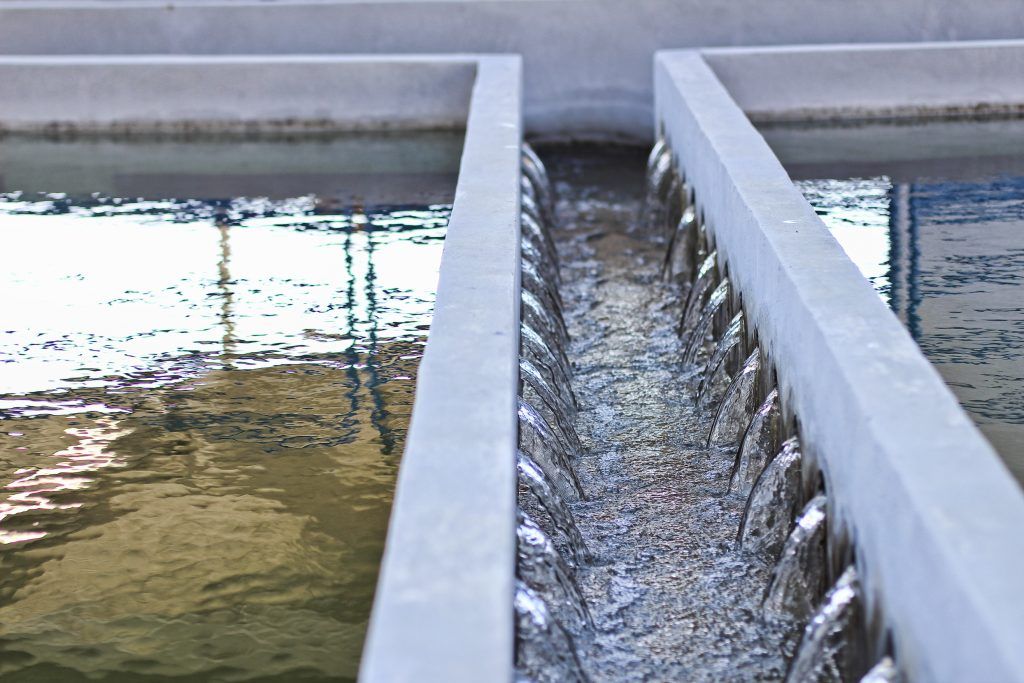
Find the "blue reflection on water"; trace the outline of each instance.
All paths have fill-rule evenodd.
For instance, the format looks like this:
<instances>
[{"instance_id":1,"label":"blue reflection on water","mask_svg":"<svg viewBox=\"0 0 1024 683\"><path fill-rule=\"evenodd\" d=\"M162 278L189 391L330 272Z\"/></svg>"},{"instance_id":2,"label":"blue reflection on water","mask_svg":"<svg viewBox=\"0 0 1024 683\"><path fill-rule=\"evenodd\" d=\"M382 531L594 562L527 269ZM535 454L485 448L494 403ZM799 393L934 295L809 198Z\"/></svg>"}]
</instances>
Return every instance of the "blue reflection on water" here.
<instances>
[{"instance_id":1,"label":"blue reflection on water","mask_svg":"<svg viewBox=\"0 0 1024 683\"><path fill-rule=\"evenodd\" d=\"M799 187L846 250L898 316L1019 479L1024 480L1024 176L1004 176L965 180L917 178L905 183L881 176L873 178L838 178L797 181Z\"/></svg>"}]
</instances>

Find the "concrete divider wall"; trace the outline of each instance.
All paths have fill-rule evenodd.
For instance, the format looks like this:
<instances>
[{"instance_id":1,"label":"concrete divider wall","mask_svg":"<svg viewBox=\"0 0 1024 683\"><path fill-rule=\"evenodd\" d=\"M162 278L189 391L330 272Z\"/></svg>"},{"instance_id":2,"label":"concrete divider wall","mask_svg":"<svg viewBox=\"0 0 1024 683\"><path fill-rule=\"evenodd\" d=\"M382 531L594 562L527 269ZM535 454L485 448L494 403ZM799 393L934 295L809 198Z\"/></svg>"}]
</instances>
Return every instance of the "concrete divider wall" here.
<instances>
[{"instance_id":1,"label":"concrete divider wall","mask_svg":"<svg viewBox=\"0 0 1024 683\"><path fill-rule=\"evenodd\" d=\"M0 54L233 54L514 53L524 55L526 119L530 132L548 135L623 136L649 140L652 105L650 66L654 50L706 46L759 45L814 43L1024 38L1024 17L1019 0L989 0L971 3L960 0L830 0L371 0L0 0Z\"/></svg>"},{"instance_id":2,"label":"concrete divider wall","mask_svg":"<svg viewBox=\"0 0 1024 683\"><path fill-rule=\"evenodd\" d=\"M514 639L513 597L516 550L516 470L520 284L519 209L521 127L521 64L519 58L482 58L478 62L455 201L446 236L435 309L427 348L419 367L416 395L360 677L364 683L467 683L511 681L513 673Z\"/></svg>"},{"instance_id":3,"label":"concrete divider wall","mask_svg":"<svg viewBox=\"0 0 1024 683\"><path fill-rule=\"evenodd\" d=\"M799 417L806 446L819 457L828 483L832 515L851 532L872 613L881 609L892 630L901 664L915 681L1023 681L1024 673L1024 589L1016 569L1024 564L1024 495L898 320L891 314L791 182L783 168L699 51L659 53L655 66L656 114L698 201L763 343L778 366L780 389ZM722 55L713 55L716 68L729 73L755 110L761 101L748 94L764 92L769 103L772 83L740 82L744 72ZM803 55L809 64L821 56L810 50ZM752 82L765 75L753 69Z\"/></svg>"},{"instance_id":4,"label":"concrete divider wall","mask_svg":"<svg viewBox=\"0 0 1024 683\"><path fill-rule=\"evenodd\" d=\"M751 119L761 121L1001 114L1024 114L1024 45L1019 41L974 41L960 43L800 46L704 50L702 54L735 101Z\"/></svg>"},{"instance_id":5,"label":"concrete divider wall","mask_svg":"<svg viewBox=\"0 0 1024 683\"><path fill-rule=\"evenodd\" d=\"M402 129L462 128L465 124L477 63L472 57L369 56L144 56L0 57L0 131L62 130L245 129L255 126L262 130Z\"/></svg>"}]
</instances>

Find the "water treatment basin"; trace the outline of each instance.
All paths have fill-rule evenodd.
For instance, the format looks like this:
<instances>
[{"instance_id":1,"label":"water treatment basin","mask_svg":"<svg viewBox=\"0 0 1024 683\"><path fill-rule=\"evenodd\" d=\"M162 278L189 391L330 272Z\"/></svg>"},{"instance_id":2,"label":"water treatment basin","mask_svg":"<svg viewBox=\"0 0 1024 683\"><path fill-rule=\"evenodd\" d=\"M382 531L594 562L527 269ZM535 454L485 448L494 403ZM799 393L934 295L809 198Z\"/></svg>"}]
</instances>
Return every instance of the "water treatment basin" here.
<instances>
[{"instance_id":1,"label":"water treatment basin","mask_svg":"<svg viewBox=\"0 0 1024 683\"><path fill-rule=\"evenodd\" d=\"M396 477L411 414L417 368L426 342L463 135L452 133L342 134L281 138L142 139L8 137L0 140L0 235L9 257L0 279L6 310L0 344L0 547L3 642L0 659L5 678L21 681L121 680L142 676L219 680L353 680L362 650Z\"/></svg>"},{"instance_id":2,"label":"water treatment basin","mask_svg":"<svg viewBox=\"0 0 1024 683\"><path fill-rule=\"evenodd\" d=\"M1024 120L903 122L899 124L762 127L762 133L826 225L904 324L1018 480L1024 480L1024 236Z\"/></svg>"}]
</instances>

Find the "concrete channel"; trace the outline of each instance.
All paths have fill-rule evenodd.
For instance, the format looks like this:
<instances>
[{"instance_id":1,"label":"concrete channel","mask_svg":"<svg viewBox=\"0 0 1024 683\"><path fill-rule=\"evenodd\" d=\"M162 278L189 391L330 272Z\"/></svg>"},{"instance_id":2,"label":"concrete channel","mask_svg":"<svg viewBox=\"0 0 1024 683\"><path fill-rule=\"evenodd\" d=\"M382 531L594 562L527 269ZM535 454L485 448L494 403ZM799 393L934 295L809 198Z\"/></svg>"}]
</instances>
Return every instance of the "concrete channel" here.
<instances>
[{"instance_id":1,"label":"concrete channel","mask_svg":"<svg viewBox=\"0 0 1024 683\"><path fill-rule=\"evenodd\" d=\"M751 122L1024 112L1024 44L989 41L955 48L940 45L664 51L654 58L654 128L671 145L675 166L688 185L768 358L776 368L783 402L800 417L801 438L825 475L835 531L849 538L864 585L869 619L884 625L899 653L901 666L913 681L1024 680L1024 596L1014 570L1024 563L1024 495L895 317L885 308L795 187ZM410 681L510 681L514 678L515 620L517 396L519 392L521 145L524 134L522 60L516 56L466 54L449 56L11 56L0 58L0 128L7 131L94 132L466 128L463 156L444 250L432 329L417 381L416 402L401 471L359 680L376 683ZM646 138L651 130L649 42L609 78L586 70L588 80L549 99L568 76L542 75L527 95L526 110L538 134ZM39 14L39 3L4 2L0 25L36 38L4 39L9 51L61 51L35 27L79 21L145 23L161 4L100 2L51 4L52 15ZM462 3L467 26L517 14L522 3L497 2L494 16L480 15L479 3ZM175 17L156 47L170 53L189 48L181 22ZM245 3L192 3L181 7L184 16L212 11L232 17ZM360 6L274 3L274 11L344 13ZM971 24L975 33L995 33L1006 6ZM561 53L534 45L526 64L554 64ZM645 1L641 15L653 21L663 5ZM563 19L572 9L559 0L547 8ZM68 43L84 53L100 48L81 41ZM423 2L416 12L436 11L438 3ZM124 38L120 49L139 49L136 40ZM642 81L633 62L644 57Z\"/></svg>"},{"instance_id":2,"label":"concrete channel","mask_svg":"<svg viewBox=\"0 0 1024 683\"><path fill-rule=\"evenodd\" d=\"M1024 510L1021 490L894 315L884 306L805 201L749 119L767 120L848 119L942 116L968 111L1013 114L1022 104L1021 43L1008 42L961 45L895 45L661 52L654 61L657 123L674 152L676 165L696 197L698 211L715 238L720 259L741 293L746 312L778 371L779 389L801 421L802 439L825 473L834 525L852 541L858 569L867 587L869 619L886 623L911 680L1020 680L1024 674L1024 593L1010 569L1024 561L1024 543L1018 529Z\"/></svg>"}]
</instances>

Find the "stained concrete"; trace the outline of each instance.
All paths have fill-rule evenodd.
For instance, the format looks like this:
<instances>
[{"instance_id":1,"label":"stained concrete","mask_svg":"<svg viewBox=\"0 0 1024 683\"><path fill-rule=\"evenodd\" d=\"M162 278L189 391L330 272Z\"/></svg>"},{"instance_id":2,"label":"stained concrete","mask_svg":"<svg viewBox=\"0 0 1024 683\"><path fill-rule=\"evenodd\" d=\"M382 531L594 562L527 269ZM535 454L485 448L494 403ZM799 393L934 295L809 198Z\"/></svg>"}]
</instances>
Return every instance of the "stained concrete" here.
<instances>
[{"instance_id":1,"label":"stained concrete","mask_svg":"<svg viewBox=\"0 0 1024 683\"><path fill-rule=\"evenodd\" d=\"M807 0L455 0L1 0L0 5L0 54L225 54L516 53L524 56L526 122L530 132L544 135L615 136L649 139L653 96L650 64L654 50L710 46L811 44L816 43L996 39L1024 37L1024 16L1018 0L987 0L983 3L966 3L961 0L860 0L853 2Z\"/></svg>"}]
</instances>

